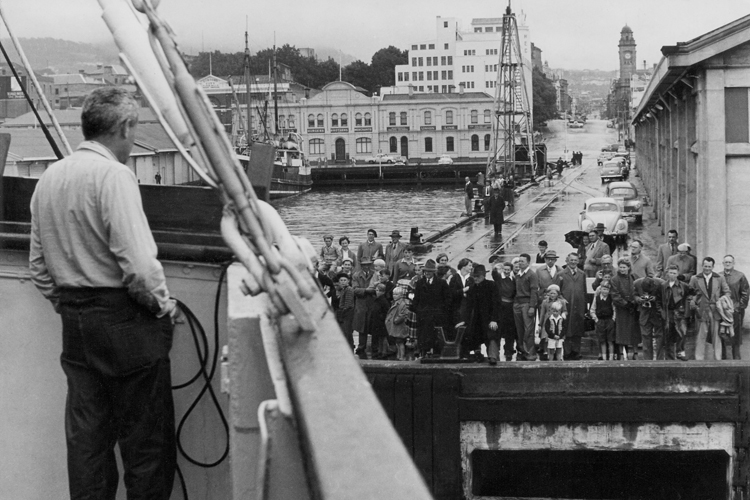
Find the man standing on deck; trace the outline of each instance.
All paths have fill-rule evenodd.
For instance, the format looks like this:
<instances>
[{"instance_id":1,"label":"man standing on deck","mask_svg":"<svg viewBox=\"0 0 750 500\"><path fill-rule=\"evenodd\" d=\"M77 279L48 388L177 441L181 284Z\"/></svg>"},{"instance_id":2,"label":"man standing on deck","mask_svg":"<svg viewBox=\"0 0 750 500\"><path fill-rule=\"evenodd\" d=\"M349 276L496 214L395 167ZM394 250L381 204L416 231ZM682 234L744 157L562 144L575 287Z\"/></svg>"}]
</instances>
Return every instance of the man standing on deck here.
<instances>
[{"instance_id":1,"label":"man standing on deck","mask_svg":"<svg viewBox=\"0 0 750 500\"><path fill-rule=\"evenodd\" d=\"M377 238L377 232L373 229L368 229L367 234L367 240L358 246L356 260L359 264L364 260L368 260L371 264L375 260L384 258L384 253L382 245L374 240Z\"/></svg>"},{"instance_id":2,"label":"man standing on deck","mask_svg":"<svg viewBox=\"0 0 750 500\"><path fill-rule=\"evenodd\" d=\"M169 294L155 243L144 214L136 177L125 164L130 156L138 122L137 104L128 92L115 86L94 90L84 101L81 118L84 139L74 154L52 165L40 178L31 202L32 227L30 250L30 270L33 282L63 318L61 362L68 386L65 414L70 499L115 498L119 478L113 449L118 444L122 458L128 498L170 498L176 462L174 419L169 356L174 318L178 311Z\"/></svg>"},{"instance_id":3,"label":"man standing on deck","mask_svg":"<svg viewBox=\"0 0 750 500\"><path fill-rule=\"evenodd\" d=\"M744 320L744 314L747 307L750 296L750 286L746 277L742 272L738 271L734 268L735 260L732 255L726 255L722 262L724 269L723 275L731 292L731 296L734 307L733 320L734 335L730 340L726 342L724 353L724 358L737 360L741 359L740 353L740 349L742 337L742 324ZM728 347L732 346L732 356L730 356Z\"/></svg>"},{"instance_id":4,"label":"man standing on deck","mask_svg":"<svg viewBox=\"0 0 750 500\"><path fill-rule=\"evenodd\" d=\"M385 247L384 259L386 263L386 267L390 272L391 277L396 281L397 271L399 261L402 259L406 245L406 244L400 242L402 237L399 230L393 230L390 236L392 241Z\"/></svg>"},{"instance_id":5,"label":"man standing on deck","mask_svg":"<svg viewBox=\"0 0 750 500\"><path fill-rule=\"evenodd\" d=\"M588 235L589 237L589 243L585 251L585 255L584 270L587 277L595 277L597 272L601 267L601 260L603 256L610 253L609 246L599 237L598 228L597 226L597 230L591 230Z\"/></svg>"},{"instance_id":6,"label":"man standing on deck","mask_svg":"<svg viewBox=\"0 0 750 500\"><path fill-rule=\"evenodd\" d=\"M678 253L668 258L666 265L668 269L672 265L678 266L678 279L685 282L689 282L691 277L696 274L696 260L693 256L689 254L690 247L686 242L678 245L677 249Z\"/></svg>"},{"instance_id":7,"label":"man standing on deck","mask_svg":"<svg viewBox=\"0 0 750 500\"><path fill-rule=\"evenodd\" d=\"M474 189L469 176L465 178L466 183L464 188L465 192L465 210L466 208L465 216L471 216L472 212L472 206L474 195Z\"/></svg>"},{"instance_id":8,"label":"man standing on deck","mask_svg":"<svg viewBox=\"0 0 750 500\"><path fill-rule=\"evenodd\" d=\"M656 276L665 279L668 259L677 253L678 239L678 232L673 229L668 231L667 242L659 246L657 251L656 272Z\"/></svg>"},{"instance_id":9,"label":"man standing on deck","mask_svg":"<svg viewBox=\"0 0 750 500\"><path fill-rule=\"evenodd\" d=\"M566 259L566 268L561 272L560 284L561 294L568 303L568 332L564 344L564 360L581 360L580 350L581 339L585 332L585 314L587 307L587 295L586 276L578 267L578 253L570 252Z\"/></svg>"},{"instance_id":10,"label":"man standing on deck","mask_svg":"<svg viewBox=\"0 0 750 500\"><path fill-rule=\"evenodd\" d=\"M630 252L631 272L636 279L655 276L655 269L653 263L647 256L642 253L643 244L640 240L634 239L630 244Z\"/></svg>"},{"instance_id":11,"label":"man standing on deck","mask_svg":"<svg viewBox=\"0 0 750 500\"><path fill-rule=\"evenodd\" d=\"M516 287L513 308L517 337L517 360L536 361L537 359L534 334L536 317L536 309L538 302L538 276L529 268L531 257L527 254L520 254L519 259L519 270L516 275L515 283Z\"/></svg>"}]
</instances>

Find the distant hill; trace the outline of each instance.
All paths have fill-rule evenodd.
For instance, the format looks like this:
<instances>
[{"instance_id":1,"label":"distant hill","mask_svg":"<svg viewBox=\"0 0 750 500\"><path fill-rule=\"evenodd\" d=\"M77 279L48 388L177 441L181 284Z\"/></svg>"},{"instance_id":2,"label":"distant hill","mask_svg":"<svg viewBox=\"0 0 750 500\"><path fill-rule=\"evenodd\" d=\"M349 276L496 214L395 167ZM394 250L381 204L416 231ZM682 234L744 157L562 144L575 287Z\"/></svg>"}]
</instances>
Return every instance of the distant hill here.
<instances>
[{"instance_id":1,"label":"distant hill","mask_svg":"<svg viewBox=\"0 0 750 500\"><path fill-rule=\"evenodd\" d=\"M108 64L115 64L119 63L116 46L112 43L104 44L97 44L83 43L51 38L21 38L20 42L24 52L34 69L39 70L47 67L58 73L65 73L76 72L80 69L95 67L97 63ZM2 39L1 42L13 61L20 60L10 39Z\"/></svg>"}]
</instances>

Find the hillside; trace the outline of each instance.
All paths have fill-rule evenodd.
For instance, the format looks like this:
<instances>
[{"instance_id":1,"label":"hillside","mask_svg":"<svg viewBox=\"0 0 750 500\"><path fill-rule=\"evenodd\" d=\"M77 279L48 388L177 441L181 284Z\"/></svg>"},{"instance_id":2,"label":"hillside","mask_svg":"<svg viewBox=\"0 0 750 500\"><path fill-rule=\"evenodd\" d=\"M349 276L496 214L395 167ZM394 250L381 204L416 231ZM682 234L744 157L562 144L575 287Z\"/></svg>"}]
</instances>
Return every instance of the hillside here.
<instances>
[{"instance_id":1,"label":"hillside","mask_svg":"<svg viewBox=\"0 0 750 500\"><path fill-rule=\"evenodd\" d=\"M58 73L76 72L80 69L94 67L97 63L110 64L118 64L117 50L114 44L96 44L82 43L50 38L21 38L20 43L33 68L39 70L46 68L54 69ZM20 61L9 38L0 40L13 61Z\"/></svg>"}]
</instances>

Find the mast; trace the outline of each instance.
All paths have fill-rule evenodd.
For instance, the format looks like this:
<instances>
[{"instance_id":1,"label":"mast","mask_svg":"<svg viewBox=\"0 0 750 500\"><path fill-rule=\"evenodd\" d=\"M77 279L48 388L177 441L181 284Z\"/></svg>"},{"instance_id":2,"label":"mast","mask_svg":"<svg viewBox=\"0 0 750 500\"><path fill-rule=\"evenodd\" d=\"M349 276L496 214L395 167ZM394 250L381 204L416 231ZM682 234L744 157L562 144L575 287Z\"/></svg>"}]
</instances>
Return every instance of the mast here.
<instances>
[{"instance_id":1,"label":"mast","mask_svg":"<svg viewBox=\"0 0 750 500\"><path fill-rule=\"evenodd\" d=\"M503 29L499 59L495 99L495 118L493 122L494 136L494 145L492 157L488 158L488 174L498 169L498 161L503 164L499 167L506 178L510 173L516 173L516 153L522 151L527 153L529 166L532 179L536 171L536 158L531 115L531 99L527 92L523 53L521 48L516 17L511 10L510 1L503 17Z\"/></svg>"},{"instance_id":2,"label":"mast","mask_svg":"<svg viewBox=\"0 0 750 500\"><path fill-rule=\"evenodd\" d=\"M275 136L278 137L280 133L279 124L278 104L277 85L277 79L278 72L276 56L276 46L274 42L273 53L273 76L274 110L274 126Z\"/></svg>"},{"instance_id":3,"label":"mast","mask_svg":"<svg viewBox=\"0 0 750 500\"><path fill-rule=\"evenodd\" d=\"M247 126L246 133L246 142L248 147L250 147L252 139L252 116L251 93L250 56L248 38L248 31L246 25L245 37L245 52L244 59L245 71L246 93ZM247 25L247 16L246 18L246 23Z\"/></svg>"}]
</instances>

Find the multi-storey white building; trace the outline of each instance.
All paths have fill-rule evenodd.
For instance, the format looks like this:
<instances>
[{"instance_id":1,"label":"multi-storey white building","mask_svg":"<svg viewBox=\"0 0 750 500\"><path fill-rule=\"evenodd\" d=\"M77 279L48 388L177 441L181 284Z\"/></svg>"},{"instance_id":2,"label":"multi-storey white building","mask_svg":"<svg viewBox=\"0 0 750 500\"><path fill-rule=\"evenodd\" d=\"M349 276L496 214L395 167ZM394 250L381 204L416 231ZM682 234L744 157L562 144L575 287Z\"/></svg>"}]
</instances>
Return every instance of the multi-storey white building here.
<instances>
[{"instance_id":1,"label":"multi-storey white building","mask_svg":"<svg viewBox=\"0 0 750 500\"><path fill-rule=\"evenodd\" d=\"M434 39L413 43L409 51L409 63L395 66L396 83L394 93L408 93L410 85L417 92L446 93L456 92L462 83L466 92L479 91L494 95L497 80L501 46L503 18L476 18L472 20L468 30L463 30L458 20L454 18L445 18L438 16L435 22L436 35ZM525 20L525 14L521 13L516 15L520 44L524 68L524 77L530 108L532 99L532 73L530 32Z\"/></svg>"}]
</instances>

